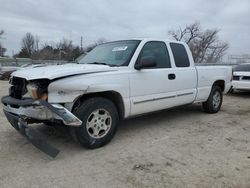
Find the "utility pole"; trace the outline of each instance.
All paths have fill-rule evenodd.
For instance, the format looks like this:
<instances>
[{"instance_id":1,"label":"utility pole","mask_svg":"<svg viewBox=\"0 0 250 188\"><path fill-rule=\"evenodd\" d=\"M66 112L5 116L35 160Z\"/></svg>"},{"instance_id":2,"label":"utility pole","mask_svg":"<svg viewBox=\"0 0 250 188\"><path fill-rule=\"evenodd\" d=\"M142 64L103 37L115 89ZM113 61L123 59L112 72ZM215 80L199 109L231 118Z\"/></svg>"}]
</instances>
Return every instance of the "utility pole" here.
<instances>
[{"instance_id":1,"label":"utility pole","mask_svg":"<svg viewBox=\"0 0 250 188\"><path fill-rule=\"evenodd\" d=\"M81 35L81 42L80 47L82 53L83 51L83 37Z\"/></svg>"}]
</instances>

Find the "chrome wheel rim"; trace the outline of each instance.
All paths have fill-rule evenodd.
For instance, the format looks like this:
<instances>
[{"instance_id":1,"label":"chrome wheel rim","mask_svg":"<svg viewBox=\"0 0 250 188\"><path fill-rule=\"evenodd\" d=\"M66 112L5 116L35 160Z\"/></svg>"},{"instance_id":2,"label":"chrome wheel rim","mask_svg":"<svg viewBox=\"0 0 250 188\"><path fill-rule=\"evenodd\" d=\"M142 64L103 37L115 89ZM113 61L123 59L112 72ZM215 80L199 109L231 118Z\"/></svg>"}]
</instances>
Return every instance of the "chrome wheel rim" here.
<instances>
[{"instance_id":1,"label":"chrome wheel rim","mask_svg":"<svg viewBox=\"0 0 250 188\"><path fill-rule=\"evenodd\" d=\"M107 110L103 109L98 109L94 111L89 115L89 116L87 120L86 126L88 134L93 138L98 139L103 137L106 136L110 129L112 124L112 118L110 114Z\"/></svg>"},{"instance_id":2,"label":"chrome wheel rim","mask_svg":"<svg viewBox=\"0 0 250 188\"><path fill-rule=\"evenodd\" d=\"M219 92L217 91L216 91L213 96L213 106L215 109L218 108L221 102L221 96Z\"/></svg>"}]
</instances>

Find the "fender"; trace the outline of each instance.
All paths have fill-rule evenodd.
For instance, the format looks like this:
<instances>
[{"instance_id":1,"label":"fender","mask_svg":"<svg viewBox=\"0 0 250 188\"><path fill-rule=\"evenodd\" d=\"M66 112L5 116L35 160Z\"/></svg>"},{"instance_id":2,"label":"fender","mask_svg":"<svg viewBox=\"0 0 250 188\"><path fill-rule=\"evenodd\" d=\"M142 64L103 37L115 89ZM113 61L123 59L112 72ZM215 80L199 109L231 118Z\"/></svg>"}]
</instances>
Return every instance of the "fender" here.
<instances>
[{"instance_id":1,"label":"fender","mask_svg":"<svg viewBox=\"0 0 250 188\"><path fill-rule=\"evenodd\" d=\"M129 94L130 90L128 78L127 74L118 74L109 72L109 74L105 73L100 73L84 75L80 75L57 80L51 83L48 88L49 93L48 98L48 103L69 103L66 105L71 106L81 97L86 94L92 94L96 93L113 91L119 93L122 98L124 106L124 115L125 117L129 116L130 112L130 101Z\"/></svg>"}]
</instances>

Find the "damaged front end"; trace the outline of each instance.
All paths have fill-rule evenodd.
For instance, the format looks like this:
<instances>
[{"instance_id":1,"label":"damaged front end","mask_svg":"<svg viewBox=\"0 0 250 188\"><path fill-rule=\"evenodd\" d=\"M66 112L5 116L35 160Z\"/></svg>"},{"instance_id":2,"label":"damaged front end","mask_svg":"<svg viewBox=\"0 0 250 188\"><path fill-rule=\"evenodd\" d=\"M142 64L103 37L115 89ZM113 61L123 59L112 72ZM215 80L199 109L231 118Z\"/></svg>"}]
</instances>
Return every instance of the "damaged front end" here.
<instances>
[{"instance_id":1,"label":"damaged front end","mask_svg":"<svg viewBox=\"0 0 250 188\"><path fill-rule=\"evenodd\" d=\"M79 119L62 105L60 104L51 104L47 102L48 97L48 93L47 88L49 84L49 80L40 80L31 82L27 82L24 78L13 77L10 81L11 86L9 92L9 96L4 96L1 100L3 104L3 109L6 116L11 125L23 135L35 146L44 152L53 157L54 157L58 154L59 150L48 144L43 135L29 125L32 123L54 121L59 121L66 125L71 126L79 126L83 123Z\"/></svg>"}]
</instances>

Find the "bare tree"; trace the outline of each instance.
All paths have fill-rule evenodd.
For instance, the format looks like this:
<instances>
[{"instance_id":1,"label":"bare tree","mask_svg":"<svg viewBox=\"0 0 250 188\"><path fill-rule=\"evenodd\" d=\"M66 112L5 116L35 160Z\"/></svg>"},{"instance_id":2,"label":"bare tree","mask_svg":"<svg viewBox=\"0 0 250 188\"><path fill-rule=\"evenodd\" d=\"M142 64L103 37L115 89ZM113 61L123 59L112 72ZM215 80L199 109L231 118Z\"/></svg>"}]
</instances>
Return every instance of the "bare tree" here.
<instances>
[{"instance_id":1,"label":"bare tree","mask_svg":"<svg viewBox=\"0 0 250 188\"><path fill-rule=\"evenodd\" d=\"M56 45L57 48L63 50L68 51L72 49L73 47L72 41L64 38Z\"/></svg>"},{"instance_id":2,"label":"bare tree","mask_svg":"<svg viewBox=\"0 0 250 188\"><path fill-rule=\"evenodd\" d=\"M41 49L33 53L32 58L32 59L39 60L53 60L58 59L58 55L54 53L56 52L53 51L55 51L52 45L46 44L44 44Z\"/></svg>"},{"instance_id":3,"label":"bare tree","mask_svg":"<svg viewBox=\"0 0 250 188\"><path fill-rule=\"evenodd\" d=\"M177 30L171 30L169 31L169 35L173 37L174 39L178 41L182 41L186 42L189 46L193 56L195 62L198 63L203 63L207 62L212 63L216 63L222 58L229 46L227 42L221 42L219 39L218 34L219 30L215 29L209 30L211 29L202 30L199 21L194 23L186 26L184 29L180 28Z\"/></svg>"},{"instance_id":4,"label":"bare tree","mask_svg":"<svg viewBox=\"0 0 250 188\"><path fill-rule=\"evenodd\" d=\"M56 45L58 51L59 59L59 60L63 59L67 60L71 60L72 54L73 49L74 47L71 40L68 40L64 38Z\"/></svg>"},{"instance_id":5,"label":"bare tree","mask_svg":"<svg viewBox=\"0 0 250 188\"><path fill-rule=\"evenodd\" d=\"M22 42L22 47L19 53L14 56L17 57L28 57L37 60L63 60L70 61L74 60L78 57L84 53L91 50L96 46L105 42L106 40L102 38L97 41L93 44L84 48L83 50L78 46L74 45L72 41L64 38L59 42L57 43L50 42L50 43L46 42L40 46L40 50L39 47L39 43L40 41L38 36L34 36L30 33L28 33L23 37Z\"/></svg>"},{"instance_id":6,"label":"bare tree","mask_svg":"<svg viewBox=\"0 0 250 188\"><path fill-rule=\"evenodd\" d=\"M0 30L0 40L5 32L3 31L5 30Z\"/></svg>"},{"instance_id":7,"label":"bare tree","mask_svg":"<svg viewBox=\"0 0 250 188\"><path fill-rule=\"evenodd\" d=\"M26 35L22 38L21 45L21 57L26 57L30 58L35 50L35 37L30 33L26 33Z\"/></svg>"},{"instance_id":8,"label":"bare tree","mask_svg":"<svg viewBox=\"0 0 250 188\"><path fill-rule=\"evenodd\" d=\"M61 41L55 44L52 44L46 43L40 47L42 48L38 50L33 53L32 56L33 59L37 59L48 60L48 59L53 60L65 60L70 61L74 60L83 53L80 49L80 47L78 46L74 46L71 40L70 40L63 38Z\"/></svg>"},{"instance_id":9,"label":"bare tree","mask_svg":"<svg viewBox=\"0 0 250 188\"><path fill-rule=\"evenodd\" d=\"M98 45L102 44L108 41L104 38L99 38L96 43Z\"/></svg>"},{"instance_id":10,"label":"bare tree","mask_svg":"<svg viewBox=\"0 0 250 188\"><path fill-rule=\"evenodd\" d=\"M93 44L88 45L85 50L87 52L89 52L98 45L102 44L108 41L104 38L101 38L99 39Z\"/></svg>"}]
</instances>

